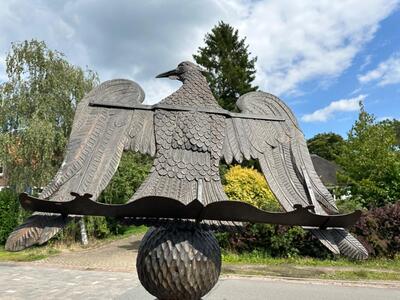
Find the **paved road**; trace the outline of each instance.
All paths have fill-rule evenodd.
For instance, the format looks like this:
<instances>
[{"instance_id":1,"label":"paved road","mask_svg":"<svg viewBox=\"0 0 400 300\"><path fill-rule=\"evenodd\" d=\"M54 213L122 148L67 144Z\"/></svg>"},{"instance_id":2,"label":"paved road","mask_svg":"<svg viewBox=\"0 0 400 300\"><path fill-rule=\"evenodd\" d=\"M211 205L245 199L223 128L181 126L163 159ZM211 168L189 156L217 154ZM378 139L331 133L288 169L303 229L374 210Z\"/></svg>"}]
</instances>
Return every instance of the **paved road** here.
<instances>
[{"instance_id":1,"label":"paved road","mask_svg":"<svg viewBox=\"0 0 400 300\"><path fill-rule=\"evenodd\" d=\"M104 244L95 248L91 248L84 250L68 252L65 252L55 256L51 256L45 259L33 262L32 264L40 266L81 269L92 270L111 271L132 272L136 272L136 262L137 252L142 235L135 235L129 237Z\"/></svg>"},{"instance_id":2,"label":"paved road","mask_svg":"<svg viewBox=\"0 0 400 300\"><path fill-rule=\"evenodd\" d=\"M155 300L141 286L136 274L135 263L140 236L134 236L97 247L81 251L68 252L31 263L0 263L0 299L113 299L122 299ZM333 285L332 283L313 281L304 282L272 278L268 279L232 278L221 278L218 284L204 299L211 300L270 300L274 299L281 300L315 300L359 300L400 300L400 288L398 282L393 288L389 286L385 288L348 286Z\"/></svg>"},{"instance_id":3,"label":"paved road","mask_svg":"<svg viewBox=\"0 0 400 300\"><path fill-rule=\"evenodd\" d=\"M53 268L38 266L15 264L8 264L0 263L0 299L102 299L114 299L130 288L140 286L139 281L134 273L122 272L86 271L71 269Z\"/></svg>"},{"instance_id":4,"label":"paved road","mask_svg":"<svg viewBox=\"0 0 400 300\"><path fill-rule=\"evenodd\" d=\"M135 272L88 271L12 263L0 263L0 299L86 299L124 299L155 300L140 285ZM400 300L400 289L345 286L312 282L301 282L272 279L228 278L222 278L214 289L206 296L204 300L265 300L329 300Z\"/></svg>"}]
</instances>

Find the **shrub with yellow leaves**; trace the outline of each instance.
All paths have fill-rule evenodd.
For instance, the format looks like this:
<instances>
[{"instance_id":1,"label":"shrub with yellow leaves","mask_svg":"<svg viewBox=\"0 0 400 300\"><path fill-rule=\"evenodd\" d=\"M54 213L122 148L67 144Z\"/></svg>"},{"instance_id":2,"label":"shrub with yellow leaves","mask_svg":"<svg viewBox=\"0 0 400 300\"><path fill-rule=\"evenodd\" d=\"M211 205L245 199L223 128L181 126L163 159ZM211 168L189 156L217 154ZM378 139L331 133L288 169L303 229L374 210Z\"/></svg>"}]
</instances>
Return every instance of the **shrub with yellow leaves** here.
<instances>
[{"instance_id":1,"label":"shrub with yellow leaves","mask_svg":"<svg viewBox=\"0 0 400 300\"><path fill-rule=\"evenodd\" d=\"M240 232L233 232L217 233L216 236L221 247L226 251L232 251L236 253L250 253L264 256L281 257L287 257L301 255L321 257L329 257L330 253L308 232L298 226L289 226L266 224L256 224L246 223ZM263 175L255 169L239 166L232 166L224 175L225 182L224 187L225 192L231 200L239 200L247 203L266 211L283 211L278 202L272 193Z\"/></svg>"},{"instance_id":2,"label":"shrub with yellow leaves","mask_svg":"<svg viewBox=\"0 0 400 300\"><path fill-rule=\"evenodd\" d=\"M231 200L237 200L245 202L263 210L276 211L281 210L280 206L274 195L272 193L263 175L255 169L244 167L238 165L230 168L225 175L225 179L226 183L224 187L224 191Z\"/></svg>"}]
</instances>

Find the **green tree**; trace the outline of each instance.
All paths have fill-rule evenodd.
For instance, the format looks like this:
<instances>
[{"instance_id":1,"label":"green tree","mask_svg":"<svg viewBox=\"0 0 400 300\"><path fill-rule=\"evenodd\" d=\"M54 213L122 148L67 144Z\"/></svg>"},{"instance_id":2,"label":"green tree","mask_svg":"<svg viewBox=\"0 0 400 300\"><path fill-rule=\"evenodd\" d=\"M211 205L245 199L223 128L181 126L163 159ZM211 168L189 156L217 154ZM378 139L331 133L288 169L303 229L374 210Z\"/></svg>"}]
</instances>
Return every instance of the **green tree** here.
<instances>
[{"instance_id":1,"label":"green tree","mask_svg":"<svg viewBox=\"0 0 400 300\"><path fill-rule=\"evenodd\" d=\"M239 37L238 31L228 24L221 21L205 37L205 47L200 47L197 54L192 56L198 64L202 66L208 71L206 76L214 95L222 107L229 110L234 110L236 101L239 96L248 92L257 90L258 87L251 85L255 78L255 67L256 57L250 58L251 53L249 52L248 47L245 43L245 38L241 39Z\"/></svg>"},{"instance_id":2,"label":"green tree","mask_svg":"<svg viewBox=\"0 0 400 300\"><path fill-rule=\"evenodd\" d=\"M153 162L152 158L146 155L142 155L138 153L125 152L122 157L118 169L116 173L107 187L102 193L99 199L100 202L111 204L123 204L128 201L143 182L148 175Z\"/></svg>"},{"instance_id":3,"label":"green tree","mask_svg":"<svg viewBox=\"0 0 400 300\"><path fill-rule=\"evenodd\" d=\"M0 244L4 244L8 236L21 219L21 212L19 209L18 195L14 192L8 189L3 189L5 190L0 191Z\"/></svg>"},{"instance_id":4,"label":"green tree","mask_svg":"<svg viewBox=\"0 0 400 300\"><path fill-rule=\"evenodd\" d=\"M343 173L338 177L341 181L349 186L353 199L360 203L362 206L367 208L383 206L388 203L393 203L400 199L400 151L396 134L397 121L392 121L376 122L374 116L367 113L362 105L361 106L359 117L348 134L348 138L343 149L342 155L338 160L343 168Z\"/></svg>"},{"instance_id":5,"label":"green tree","mask_svg":"<svg viewBox=\"0 0 400 300\"><path fill-rule=\"evenodd\" d=\"M24 190L28 187L40 187L45 185L51 178L61 163L65 147L70 131L76 106L85 93L91 90L98 82L97 74L90 70L85 71L78 67L71 65L60 52L48 49L45 42L34 40L18 43L13 43L10 51L6 59L6 72L9 79L0 85L0 99L1 103L0 122L0 157L4 164L10 186L14 187L18 191Z\"/></svg>"},{"instance_id":6,"label":"green tree","mask_svg":"<svg viewBox=\"0 0 400 300\"><path fill-rule=\"evenodd\" d=\"M397 147L400 147L400 120L394 119L390 119L392 120L384 120L380 122L380 124L384 124L390 127L392 127L395 133L396 139L396 143L395 143Z\"/></svg>"},{"instance_id":7,"label":"green tree","mask_svg":"<svg viewBox=\"0 0 400 300\"><path fill-rule=\"evenodd\" d=\"M98 201L101 202L111 204L125 204L133 195L146 178L148 175L153 162L153 160L150 156L132 152L125 152L122 157L118 168L115 174L105 190L101 194ZM125 232L128 227L122 224L116 219L107 217L108 218L104 218L107 230L113 234L120 234ZM97 237L107 236L97 233L99 230L94 230ZM100 223L98 219L97 223ZM97 227L93 228L97 229Z\"/></svg>"},{"instance_id":8,"label":"green tree","mask_svg":"<svg viewBox=\"0 0 400 300\"><path fill-rule=\"evenodd\" d=\"M307 145L310 153L315 154L326 159L330 161L335 161L341 153L344 143L344 139L340 135L330 132L332 133L324 133L318 134L311 138L307 140Z\"/></svg>"}]
</instances>

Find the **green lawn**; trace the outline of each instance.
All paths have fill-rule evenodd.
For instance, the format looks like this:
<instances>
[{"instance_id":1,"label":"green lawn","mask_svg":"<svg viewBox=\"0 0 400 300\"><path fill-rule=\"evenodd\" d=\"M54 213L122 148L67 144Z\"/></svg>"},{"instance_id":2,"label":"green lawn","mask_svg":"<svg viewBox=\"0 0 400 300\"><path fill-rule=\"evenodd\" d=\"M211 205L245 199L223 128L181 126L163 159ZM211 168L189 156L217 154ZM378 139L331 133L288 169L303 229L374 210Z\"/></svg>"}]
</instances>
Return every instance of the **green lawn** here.
<instances>
[{"instance_id":1,"label":"green lawn","mask_svg":"<svg viewBox=\"0 0 400 300\"><path fill-rule=\"evenodd\" d=\"M8 261L23 262L28 262L43 259L49 256L58 254L65 250L69 251L73 251L92 248L97 247L110 242L133 235L138 235L143 234L149 229L145 226L130 226L124 233L120 235L114 235L104 239L98 240L94 239L90 240L89 246L83 246L79 243L63 244L58 241L52 242L44 246L37 246L17 252L9 252L4 249L4 246L0 246L0 262Z\"/></svg>"},{"instance_id":2,"label":"green lawn","mask_svg":"<svg viewBox=\"0 0 400 300\"><path fill-rule=\"evenodd\" d=\"M237 255L236 253L223 252L223 273L228 274L270 276L277 276L301 278L331 279L338 280L389 280L400 281L400 256L393 259L375 258L364 261L357 261L341 258L330 260L324 260L313 258L298 257L286 258L271 258L256 252Z\"/></svg>"},{"instance_id":3,"label":"green lawn","mask_svg":"<svg viewBox=\"0 0 400 300\"><path fill-rule=\"evenodd\" d=\"M387 281L400 281L400 272L383 272L364 270L356 270L354 271L336 271L328 274L324 274L320 276L321 279L344 280L372 280L376 281L380 280Z\"/></svg>"},{"instance_id":4,"label":"green lawn","mask_svg":"<svg viewBox=\"0 0 400 300\"><path fill-rule=\"evenodd\" d=\"M148 227L143 225L139 226L131 226L124 232L123 236L137 235L146 233L146 232L148 229Z\"/></svg>"},{"instance_id":5,"label":"green lawn","mask_svg":"<svg viewBox=\"0 0 400 300\"><path fill-rule=\"evenodd\" d=\"M238 254L229 252L223 252L222 257L223 262L227 263L244 264L256 264L275 265L290 264L300 266L336 267L366 268L377 269L382 269L400 271L400 255L394 259L380 258L373 258L363 261L352 260L341 257L333 260L328 260L305 257L275 258L269 257L257 252L251 253Z\"/></svg>"},{"instance_id":6,"label":"green lawn","mask_svg":"<svg viewBox=\"0 0 400 300\"><path fill-rule=\"evenodd\" d=\"M27 249L22 251L16 252L9 252L4 249L4 246L0 246L0 262L9 261L21 262L24 261L33 261L43 259L51 255L54 255L60 253L60 250L54 248L50 246L35 247Z\"/></svg>"}]
</instances>

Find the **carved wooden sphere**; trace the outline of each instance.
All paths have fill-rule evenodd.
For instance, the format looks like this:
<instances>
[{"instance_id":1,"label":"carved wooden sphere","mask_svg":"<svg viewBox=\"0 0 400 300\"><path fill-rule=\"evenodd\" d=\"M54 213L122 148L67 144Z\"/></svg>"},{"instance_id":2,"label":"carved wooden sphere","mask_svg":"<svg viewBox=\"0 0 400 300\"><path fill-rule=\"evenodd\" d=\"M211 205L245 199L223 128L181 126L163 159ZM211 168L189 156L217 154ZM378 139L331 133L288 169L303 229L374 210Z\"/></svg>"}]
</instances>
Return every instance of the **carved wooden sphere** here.
<instances>
[{"instance_id":1,"label":"carved wooden sphere","mask_svg":"<svg viewBox=\"0 0 400 300\"><path fill-rule=\"evenodd\" d=\"M221 253L217 241L212 233L190 223L179 223L171 225L156 227L151 227L142 240L137 257L137 268L138 276L142 284L149 293L161 300L174 299L187 300L197 300L209 292L217 282L220 274L221 264Z\"/></svg>"}]
</instances>

